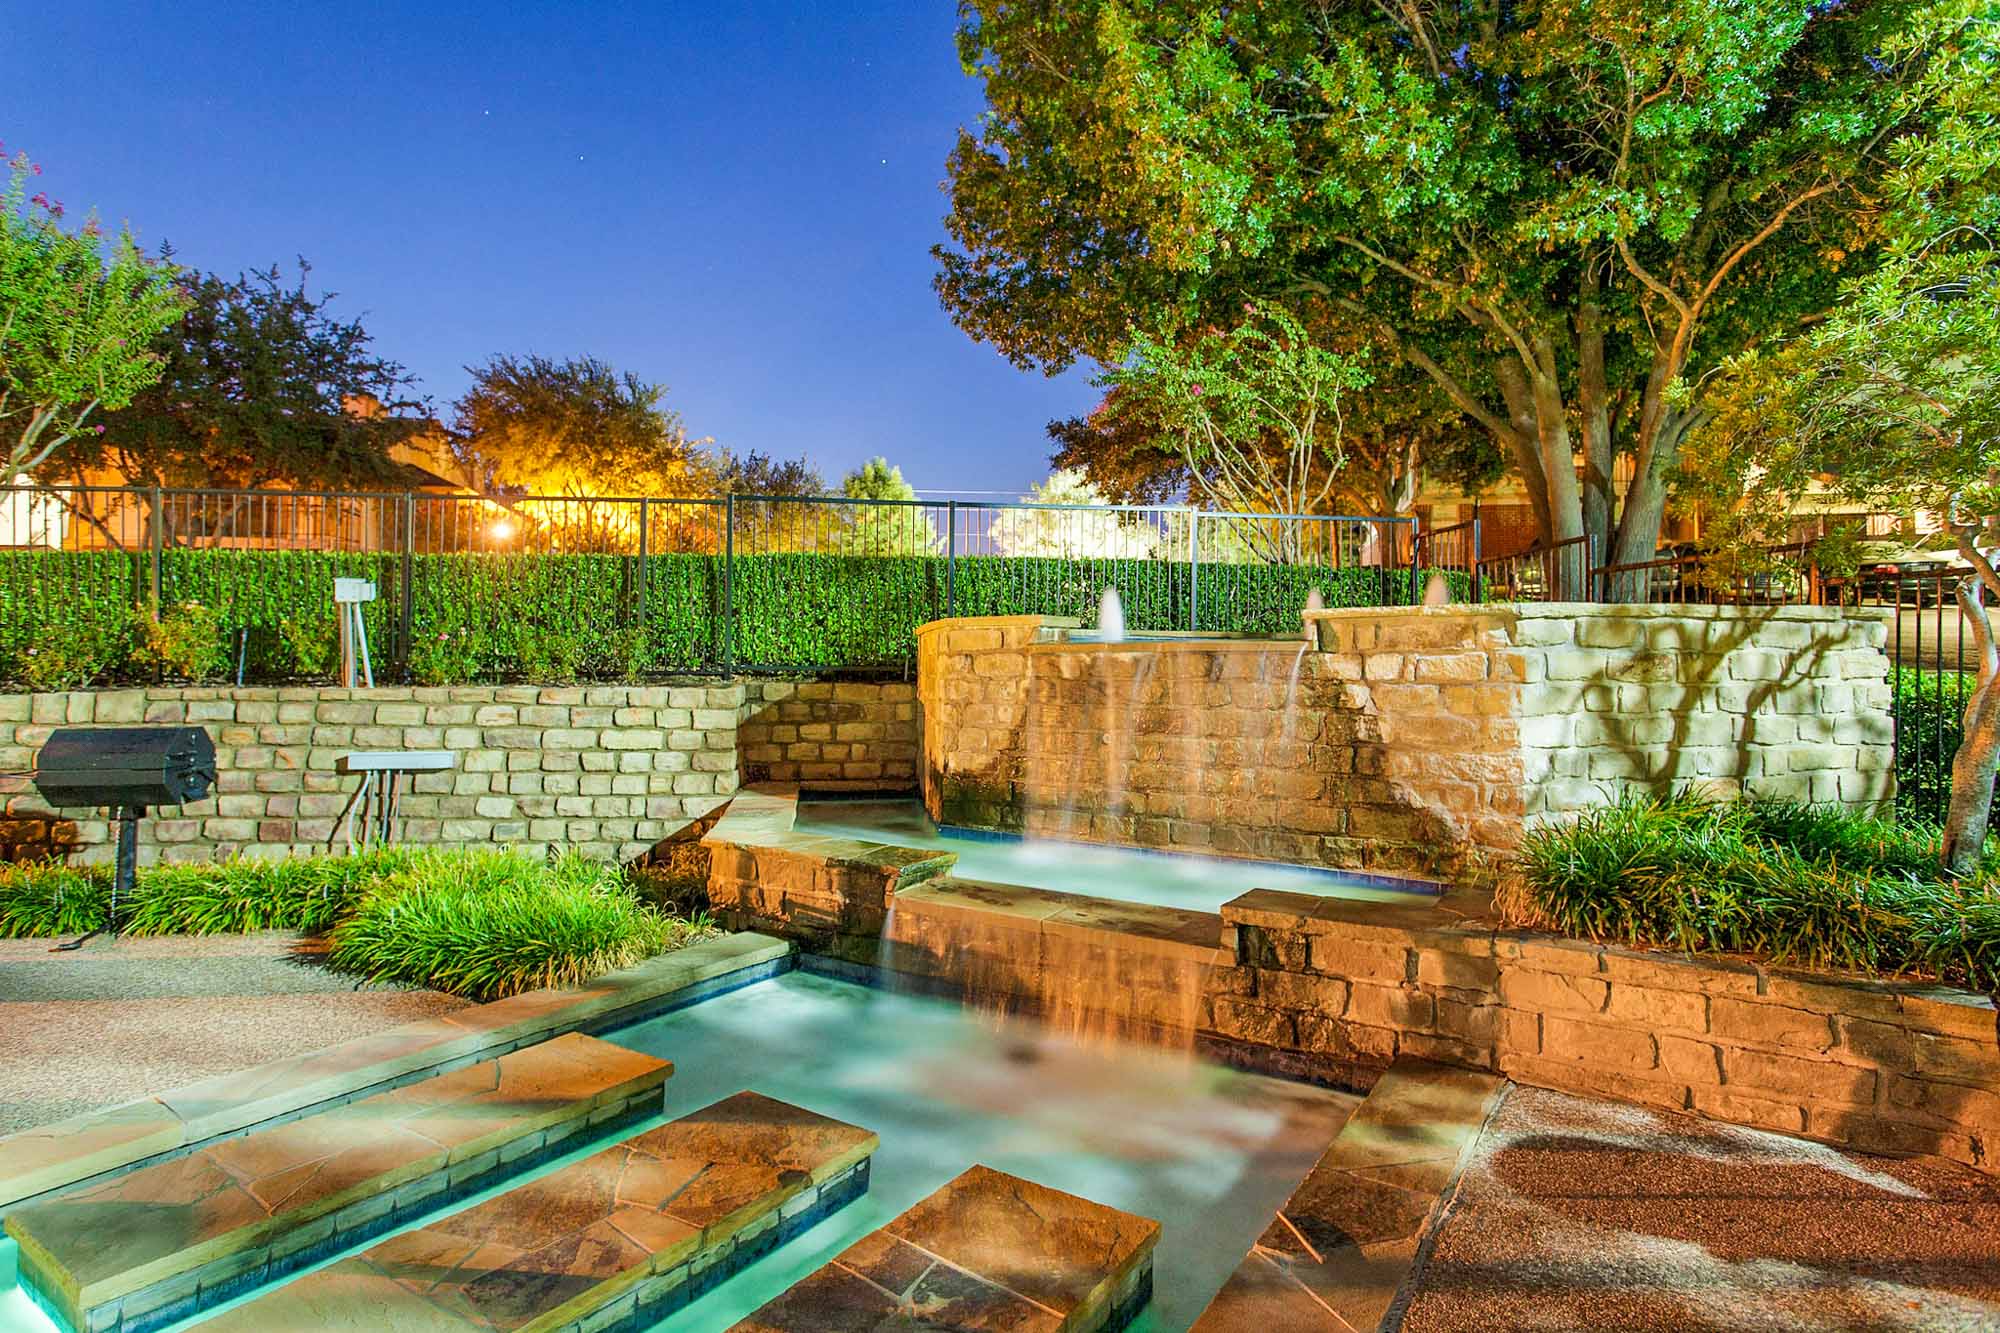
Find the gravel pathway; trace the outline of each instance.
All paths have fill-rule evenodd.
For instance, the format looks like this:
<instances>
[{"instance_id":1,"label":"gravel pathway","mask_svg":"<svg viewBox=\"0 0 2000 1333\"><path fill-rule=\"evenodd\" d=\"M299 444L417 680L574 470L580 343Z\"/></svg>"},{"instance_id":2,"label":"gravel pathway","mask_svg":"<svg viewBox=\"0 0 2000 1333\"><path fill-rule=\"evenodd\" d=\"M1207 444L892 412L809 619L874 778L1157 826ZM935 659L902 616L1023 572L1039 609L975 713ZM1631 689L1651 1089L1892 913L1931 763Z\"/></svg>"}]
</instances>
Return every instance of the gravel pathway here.
<instances>
[{"instance_id":1,"label":"gravel pathway","mask_svg":"<svg viewBox=\"0 0 2000 1333\"><path fill-rule=\"evenodd\" d=\"M465 1007L469 1001L431 991L357 985L301 956L296 935L275 932L241 936L94 939L75 952L50 953L50 940L0 940L0 1134L11 1132Z\"/></svg>"},{"instance_id":2,"label":"gravel pathway","mask_svg":"<svg viewBox=\"0 0 2000 1333\"><path fill-rule=\"evenodd\" d=\"M1404 1333L1505 1329L1728 1330L1989 1330L2000 1328L2000 1181L1949 1163L1871 1157L1771 1134L1516 1086L1482 1133L1443 1223L1435 1227L1401 1327Z\"/></svg>"}]
</instances>

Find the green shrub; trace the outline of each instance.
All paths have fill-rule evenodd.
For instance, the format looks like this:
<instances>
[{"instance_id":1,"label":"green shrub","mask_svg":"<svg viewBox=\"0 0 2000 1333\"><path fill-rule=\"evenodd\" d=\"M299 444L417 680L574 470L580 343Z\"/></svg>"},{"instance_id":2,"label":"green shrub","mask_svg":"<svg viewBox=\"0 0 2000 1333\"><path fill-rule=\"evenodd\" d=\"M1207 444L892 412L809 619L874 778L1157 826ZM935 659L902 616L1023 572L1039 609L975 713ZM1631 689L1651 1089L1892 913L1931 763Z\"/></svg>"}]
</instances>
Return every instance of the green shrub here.
<instances>
[{"instance_id":1,"label":"green shrub","mask_svg":"<svg viewBox=\"0 0 2000 1333\"><path fill-rule=\"evenodd\" d=\"M570 855L548 862L517 852L483 851L426 861L377 883L330 935L329 963L364 978L424 985L484 1001L542 987L577 984L687 941L700 927L668 918L640 901L614 867Z\"/></svg>"},{"instance_id":2,"label":"green shrub","mask_svg":"<svg viewBox=\"0 0 2000 1333\"><path fill-rule=\"evenodd\" d=\"M51 937L86 933L103 927L112 878L109 867L70 867L58 861L35 861L16 863L0 863L0 938Z\"/></svg>"},{"instance_id":3,"label":"green shrub","mask_svg":"<svg viewBox=\"0 0 2000 1333\"><path fill-rule=\"evenodd\" d=\"M1717 802L1686 794L1664 799L1633 797L1565 824L1534 829L1522 843L1523 888L1502 900L1502 911L1515 922L1590 938L1703 952L1752 953L1789 963L1890 973L1925 970L1985 991L2000 987L2000 857L1990 854L1981 873L1962 885L1939 881L1937 830L1901 826L1841 809L1762 800Z\"/></svg>"},{"instance_id":4,"label":"green shrub","mask_svg":"<svg viewBox=\"0 0 2000 1333\"><path fill-rule=\"evenodd\" d=\"M169 549L161 558L162 604L189 609L142 626L142 642L132 643L132 618L147 557L93 552L0 552L0 675L55 688L153 673L198 680L227 672L242 632L246 679L268 681L323 677L333 666L337 631L332 589L336 577L371 578L380 594L362 610L377 676L393 680L406 663L411 679L433 685L513 679L614 679L715 669L725 658L725 608L735 607L734 661L740 666L786 669L884 668L908 663L920 624L944 616L1047 614L1093 622L1103 588L1117 585L1134 632L1188 630L1192 605L1201 631L1295 635L1308 590L1317 587L1331 607L1413 601L1408 569L1184 562L980 556L876 556L809 553L744 554L729 566L712 554L662 554L646 559L643 578L635 555L418 554L410 558L408 638L403 638L402 556L330 552ZM1455 596L1466 596L1465 575L1451 573Z\"/></svg>"},{"instance_id":5,"label":"green shrub","mask_svg":"<svg viewBox=\"0 0 2000 1333\"><path fill-rule=\"evenodd\" d=\"M321 934L349 912L371 885L430 861L454 855L445 849L392 846L367 849L351 855L249 859L150 867L140 876L137 893L121 929L133 935L224 934L277 929Z\"/></svg>"},{"instance_id":6,"label":"green shrub","mask_svg":"<svg viewBox=\"0 0 2000 1333\"><path fill-rule=\"evenodd\" d=\"M1971 672L1919 670L1915 668L1897 668L1891 677L1897 726L1897 809L1904 818L1924 822L1940 822L1947 807L1951 785L1951 766L1962 736L1963 711L1975 679ZM2000 796L1996 796L1996 827L2000 827Z\"/></svg>"}]
</instances>

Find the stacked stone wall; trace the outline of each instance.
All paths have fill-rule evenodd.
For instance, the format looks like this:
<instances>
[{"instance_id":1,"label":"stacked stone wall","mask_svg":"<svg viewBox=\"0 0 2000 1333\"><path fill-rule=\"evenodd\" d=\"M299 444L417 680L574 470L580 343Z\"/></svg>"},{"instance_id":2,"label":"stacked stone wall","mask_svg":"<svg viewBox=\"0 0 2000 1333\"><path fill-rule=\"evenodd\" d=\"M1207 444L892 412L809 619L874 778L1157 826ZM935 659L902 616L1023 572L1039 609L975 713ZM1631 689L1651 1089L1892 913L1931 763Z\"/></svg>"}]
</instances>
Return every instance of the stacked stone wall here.
<instances>
[{"instance_id":1,"label":"stacked stone wall","mask_svg":"<svg viewBox=\"0 0 2000 1333\"><path fill-rule=\"evenodd\" d=\"M361 778L337 771L339 757L354 750L443 749L457 752L452 770L409 778L400 801L399 835L407 842L573 847L594 855L632 859L706 815L738 790L737 729L746 687L740 683L658 686L383 688L372 689L175 687L0 696L0 766L16 775L29 772L48 733L58 726L188 724L204 726L216 744L219 774L214 794L203 802L154 810L141 826L142 861L204 861L233 853L284 854L326 850L342 811ZM63 853L85 861L109 858L111 828L102 812L53 811L17 776L0 822L0 853L11 859Z\"/></svg>"},{"instance_id":2,"label":"stacked stone wall","mask_svg":"<svg viewBox=\"0 0 2000 1333\"><path fill-rule=\"evenodd\" d=\"M1382 906L1259 891L1224 907L1225 939L1236 966L1213 969L1199 1022L1207 1045L1223 1055L1330 1081L1364 1084L1401 1054L1498 1072L1524 1083L1690 1112L1869 1151L1935 1154L2000 1174L2000 1033L1992 1000L1942 988L1792 972L1737 961L1647 952L1482 927L1402 924Z\"/></svg>"},{"instance_id":3,"label":"stacked stone wall","mask_svg":"<svg viewBox=\"0 0 2000 1333\"><path fill-rule=\"evenodd\" d=\"M1663 794L1689 785L1878 808L1894 799L1894 752L1883 617L1828 608L1550 605L1347 609L1307 614L1310 644L1213 641L1071 644L1037 618L938 621L918 634L923 794L934 817L949 823L1326 865L1476 878L1498 875L1533 823L1609 804L1632 790Z\"/></svg>"},{"instance_id":4,"label":"stacked stone wall","mask_svg":"<svg viewBox=\"0 0 2000 1333\"><path fill-rule=\"evenodd\" d=\"M801 783L815 789L915 790L920 750L915 686L908 682L843 682L769 680L745 682L739 738L744 783Z\"/></svg>"}]
</instances>

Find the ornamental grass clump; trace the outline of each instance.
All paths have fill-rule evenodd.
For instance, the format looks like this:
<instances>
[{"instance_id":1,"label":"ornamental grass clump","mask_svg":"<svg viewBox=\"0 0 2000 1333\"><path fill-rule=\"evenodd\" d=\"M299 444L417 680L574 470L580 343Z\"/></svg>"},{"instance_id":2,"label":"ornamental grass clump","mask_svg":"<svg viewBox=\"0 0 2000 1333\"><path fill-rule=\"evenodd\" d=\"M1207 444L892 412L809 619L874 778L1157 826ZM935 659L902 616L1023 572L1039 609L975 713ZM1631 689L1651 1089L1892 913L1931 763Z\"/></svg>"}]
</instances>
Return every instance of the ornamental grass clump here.
<instances>
[{"instance_id":1,"label":"ornamental grass clump","mask_svg":"<svg viewBox=\"0 0 2000 1333\"><path fill-rule=\"evenodd\" d=\"M275 930L321 934L348 913L373 884L426 861L452 855L444 850L386 846L341 856L246 859L149 868L142 877L136 897L119 928L132 935L220 934Z\"/></svg>"},{"instance_id":2,"label":"ornamental grass clump","mask_svg":"<svg viewBox=\"0 0 2000 1333\"><path fill-rule=\"evenodd\" d=\"M0 864L0 938L48 937L83 933L102 928L112 881L110 866L67 866L58 861L41 861Z\"/></svg>"},{"instance_id":3,"label":"ornamental grass clump","mask_svg":"<svg viewBox=\"0 0 2000 1333\"><path fill-rule=\"evenodd\" d=\"M572 854L547 861L517 851L479 851L421 861L380 881L330 933L329 965L369 980L413 983L484 1001L549 986L574 985L680 945L705 932L705 926L668 917L640 901L616 867Z\"/></svg>"},{"instance_id":4,"label":"ornamental grass clump","mask_svg":"<svg viewBox=\"0 0 2000 1333\"><path fill-rule=\"evenodd\" d=\"M1989 992L2000 987L2000 860L1990 851L1976 874L1958 882L1939 878L1939 833L1933 828L1903 826L1838 808L1759 799L1720 801L1680 793L1666 798L1630 797L1569 824L1533 830L1522 843L1523 884L1499 903L1511 921L1579 936L1700 952L1749 953L1796 965L1886 973L1927 972Z\"/></svg>"}]
</instances>

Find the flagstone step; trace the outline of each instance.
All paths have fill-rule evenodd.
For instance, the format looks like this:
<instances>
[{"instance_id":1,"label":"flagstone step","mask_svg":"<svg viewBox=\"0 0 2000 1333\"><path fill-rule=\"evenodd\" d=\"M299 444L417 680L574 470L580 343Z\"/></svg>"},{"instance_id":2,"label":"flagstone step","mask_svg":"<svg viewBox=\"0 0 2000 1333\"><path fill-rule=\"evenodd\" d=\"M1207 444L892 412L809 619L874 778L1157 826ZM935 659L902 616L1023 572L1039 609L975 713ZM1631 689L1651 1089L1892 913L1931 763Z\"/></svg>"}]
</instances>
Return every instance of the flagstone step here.
<instances>
[{"instance_id":1,"label":"flagstone step","mask_svg":"<svg viewBox=\"0 0 2000 1333\"><path fill-rule=\"evenodd\" d=\"M201 1325L201 1333L267 1333L276 1329L387 1330L439 1333L580 1333L645 1328L865 1191L876 1134L752 1092L743 1092L553 1171L469 1208L394 1237L229 1310Z\"/></svg>"},{"instance_id":2,"label":"flagstone step","mask_svg":"<svg viewBox=\"0 0 2000 1333\"><path fill-rule=\"evenodd\" d=\"M582 1034L568 1035L238 1138L225 1140L10 1213L5 1229L18 1243L21 1284L63 1327L76 1333L142 1333L206 1308L481 1189L497 1178L570 1150L577 1135L658 1114L671 1064Z\"/></svg>"},{"instance_id":3,"label":"flagstone step","mask_svg":"<svg viewBox=\"0 0 2000 1333\"><path fill-rule=\"evenodd\" d=\"M1161 1229L1156 1222L982 1166L973 1167L888 1224L864 1238L741 1322L730 1333L843 1333L859 1329L1022 1330L1037 1333L1111 1333L1126 1326L1151 1299L1153 1251Z\"/></svg>"}]
</instances>

